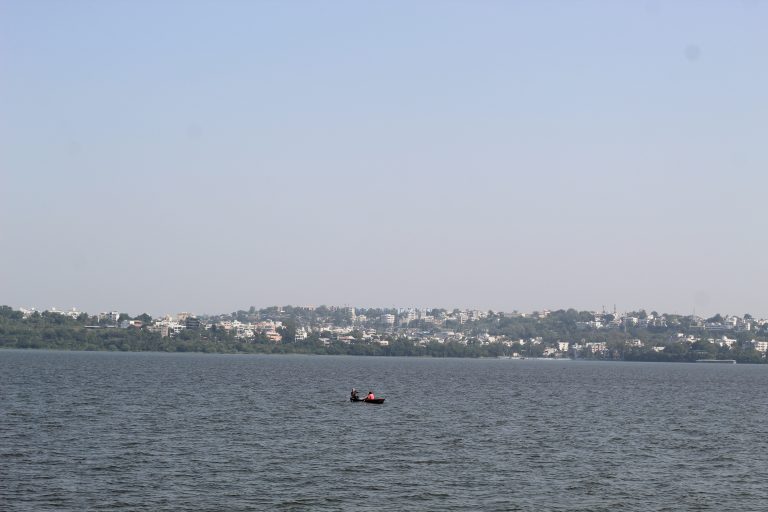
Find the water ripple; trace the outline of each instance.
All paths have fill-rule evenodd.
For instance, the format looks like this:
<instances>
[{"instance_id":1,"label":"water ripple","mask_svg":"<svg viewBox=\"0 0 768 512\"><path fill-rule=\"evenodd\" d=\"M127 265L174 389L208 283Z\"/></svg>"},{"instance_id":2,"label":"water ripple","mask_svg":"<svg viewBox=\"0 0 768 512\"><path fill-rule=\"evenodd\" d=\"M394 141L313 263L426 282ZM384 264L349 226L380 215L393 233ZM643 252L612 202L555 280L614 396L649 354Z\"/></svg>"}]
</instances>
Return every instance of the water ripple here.
<instances>
[{"instance_id":1,"label":"water ripple","mask_svg":"<svg viewBox=\"0 0 768 512\"><path fill-rule=\"evenodd\" d=\"M539 363L532 361L390 359L386 358L75 353L0 351L0 509L5 511L90 510L172 511L263 510L380 511L384 510L595 511L735 510L747 512L764 510L768 492L762 477L768 462L768 406L763 396L768 380L768 369L754 366L594 363ZM351 386L374 389L388 400L383 406L350 403L344 399Z\"/></svg>"}]
</instances>

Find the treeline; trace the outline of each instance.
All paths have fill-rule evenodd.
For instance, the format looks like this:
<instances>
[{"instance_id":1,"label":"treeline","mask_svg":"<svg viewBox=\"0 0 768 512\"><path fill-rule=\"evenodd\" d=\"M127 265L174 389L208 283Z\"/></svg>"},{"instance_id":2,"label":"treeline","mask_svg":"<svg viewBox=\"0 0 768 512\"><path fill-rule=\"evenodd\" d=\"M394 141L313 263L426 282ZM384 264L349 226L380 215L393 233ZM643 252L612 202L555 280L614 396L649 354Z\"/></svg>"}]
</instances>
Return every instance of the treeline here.
<instances>
[{"instance_id":1,"label":"treeline","mask_svg":"<svg viewBox=\"0 0 768 512\"><path fill-rule=\"evenodd\" d=\"M245 351L239 342L228 336L226 332L204 332L184 331L174 338L162 337L160 333L141 328L120 328L110 322L82 314L76 318L53 312L34 313L25 318L22 313L7 306L0 306L0 348L79 350L144 351L179 352L187 351L202 352L234 352ZM152 320L146 315L140 315L134 319L145 321ZM127 315L121 315L119 320L132 319Z\"/></svg>"},{"instance_id":2,"label":"treeline","mask_svg":"<svg viewBox=\"0 0 768 512\"><path fill-rule=\"evenodd\" d=\"M327 345L315 335L302 342L275 344L262 337L249 341L237 339L223 329L201 330L184 330L172 337L162 337L160 333L141 328L120 328L106 324L99 325L94 317L83 316L75 318L52 312L34 313L25 319L22 313L7 306L0 306L0 348L71 350L94 351L135 351L176 352L309 354L391 356L476 357L492 357L503 354L504 346L467 346L456 343L439 344L435 343L425 346L414 345L412 341L402 339L393 341L387 346L359 342L345 343L335 340Z\"/></svg>"},{"instance_id":3,"label":"treeline","mask_svg":"<svg viewBox=\"0 0 768 512\"><path fill-rule=\"evenodd\" d=\"M365 339L361 330L352 331L352 340L339 341L329 332L313 332L306 340L295 341L296 327L311 321L327 321L329 316L343 323L346 312L322 307L312 311L289 308L234 312L233 317L242 316L279 319L284 323L279 330L283 337L283 343L271 343L262 333L252 340L236 339L232 332L221 328L215 322L211 329L185 329L169 337L162 337L160 333L146 328L152 320L148 314L131 317L123 312L116 321L138 320L144 327L119 328L114 320L81 314L75 318L55 312L33 313L25 318L22 312L0 305L0 348L119 351L336 354L382 356L468 357L491 357L517 355L528 357L542 357L545 349L565 340L572 343L566 355L579 358L634 361L689 362L699 359L733 359L741 363L766 363L766 358L749 342L753 339L766 339L766 325L749 332L730 332L729 336L736 342L730 347L708 341L706 332L691 324L688 317L665 315L667 327L641 327L626 325L612 329L579 329L577 322L591 320L591 313L569 310L554 311L546 317L508 316L490 312L486 317L464 324L453 324L445 326L464 335L464 341L420 343L395 332L385 335L386 343L373 343ZM576 343L582 346L586 342L605 342L606 350L597 352L573 350ZM499 336L522 341L509 344L478 342L483 335ZM693 343L682 341L677 336L681 334L696 334L698 340ZM440 330L432 325L417 325L427 334ZM365 311L372 316L389 310Z\"/></svg>"},{"instance_id":4,"label":"treeline","mask_svg":"<svg viewBox=\"0 0 768 512\"><path fill-rule=\"evenodd\" d=\"M657 318L663 317L666 325L644 327L623 323L617 328L588 329L580 328L578 323L593 320L594 316L589 312L570 309L553 311L544 317L530 316L509 316L497 313L490 313L485 317L461 327L471 333L487 332L491 335L502 335L513 339L539 337L546 343L562 340L577 341L584 339L599 338L603 341L638 339L647 344L663 344L674 341L673 337L679 333L696 335L698 337L706 337L707 333L698 326L692 324L693 317L669 314L661 315L654 311L650 314ZM751 331L737 332L728 330L727 335L743 343L753 338L768 335L768 323ZM628 315L642 319L648 316L645 310L627 313ZM602 317L604 323L614 321L614 315L605 313ZM706 321L722 321L721 315L716 315Z\"/></svg>"}]
</instances>

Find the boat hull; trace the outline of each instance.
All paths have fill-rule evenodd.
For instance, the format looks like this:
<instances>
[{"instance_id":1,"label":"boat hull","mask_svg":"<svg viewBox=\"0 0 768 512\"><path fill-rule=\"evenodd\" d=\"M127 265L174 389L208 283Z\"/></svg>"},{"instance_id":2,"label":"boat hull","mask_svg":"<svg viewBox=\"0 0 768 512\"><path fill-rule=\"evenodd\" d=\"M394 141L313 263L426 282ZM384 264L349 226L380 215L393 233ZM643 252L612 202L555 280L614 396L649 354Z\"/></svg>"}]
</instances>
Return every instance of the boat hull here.
<instances>
[{"instance_id":1,"label":"boat hull","mask_svg":"<svg viewBox=\"0 0 768 512\"><path fill-rule=\"evenodd\" d=\"M362 398L350 398L351 403L352 402L362 402L371 404L375 404L379 405L384 403L385 399L383 398L373 399L371 400L366 398L360 399Z\"/></svg>"}]
</instances>

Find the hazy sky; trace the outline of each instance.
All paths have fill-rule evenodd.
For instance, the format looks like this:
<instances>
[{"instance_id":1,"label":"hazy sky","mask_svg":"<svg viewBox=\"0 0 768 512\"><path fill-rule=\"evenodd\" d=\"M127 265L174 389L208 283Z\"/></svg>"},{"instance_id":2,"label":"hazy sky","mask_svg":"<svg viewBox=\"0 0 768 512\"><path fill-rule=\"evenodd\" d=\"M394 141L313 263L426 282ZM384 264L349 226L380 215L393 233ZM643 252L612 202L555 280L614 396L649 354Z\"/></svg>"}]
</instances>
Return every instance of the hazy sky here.
<instances>
[{"instance_id":1,"label":"hazy sky","mask_svg":"<svg viewBox=\"0 0 768 512\"><path fill-rule=\"evenodd\" d=\"M443 1L439 2L161 1L0 1L0 304L152 313L215 313L278 304L492 308L496 310L639 308L658 311L768 315L768 29L768 2L655 2Z\"/></svg>"}]
</instances>

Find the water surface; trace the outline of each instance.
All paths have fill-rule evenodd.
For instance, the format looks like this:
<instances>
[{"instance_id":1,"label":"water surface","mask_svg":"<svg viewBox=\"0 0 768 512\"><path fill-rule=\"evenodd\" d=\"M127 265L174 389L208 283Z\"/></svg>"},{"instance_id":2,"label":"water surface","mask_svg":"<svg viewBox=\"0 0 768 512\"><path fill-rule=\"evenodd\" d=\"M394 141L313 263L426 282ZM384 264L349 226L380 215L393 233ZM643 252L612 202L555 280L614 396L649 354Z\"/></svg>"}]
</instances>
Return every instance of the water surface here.
<instances>
[{"instance_id":1,"label":"water surface","mask_svg":"<svg viewBox=\"0 0 768 512\"><path fill-rule=\"evenodd\" d=\"M762 366L586 362L249 355L148 354L0 351L0 509L12 511L79 510L185 511L226 510L526 510L535 511L664 510L763 511L768 500L765 470L768 465L768 369ZM351 385L387 398L382 407L346 401Z\"/></svg>"}]
</instances>

